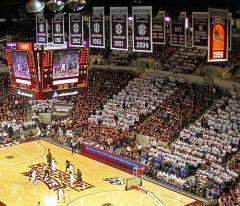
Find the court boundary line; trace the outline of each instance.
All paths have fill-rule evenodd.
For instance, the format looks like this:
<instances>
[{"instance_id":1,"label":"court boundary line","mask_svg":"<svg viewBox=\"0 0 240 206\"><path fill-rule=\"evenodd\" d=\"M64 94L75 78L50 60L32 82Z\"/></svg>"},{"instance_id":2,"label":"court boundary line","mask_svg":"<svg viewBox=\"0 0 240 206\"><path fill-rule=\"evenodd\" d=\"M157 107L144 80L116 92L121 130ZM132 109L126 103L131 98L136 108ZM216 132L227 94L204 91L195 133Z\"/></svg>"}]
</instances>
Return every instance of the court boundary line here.
<instances>
[{"instance_id":1,"label":"court boundary line","mask_svg":"<svg viewBox=\"0 0 240 206\"><path fill-rule=\"evenodd\" d=\"M204 204L208 203L208 201L204 199L201 200L201 198L194 195L183 190L181 188L175 189L169 185L170 186L164 184L159 181L154 182L156 181L151 180L151 178L146 178L146 176L141 177L146 181L162 187L169 190L177 193L181 195L185 196L194 200L196 200L192 202L187 205L192 204L196 202L200 202ZM91 156L84 155L84 153L80 153L78 150L75 154L77 154L93 160L99 162L100 162L106 165L127 173L130 174L132 174L128 172L120 169L120 167L114 167L109 164L108 164L103 161L98 161L97 159L93 158L89 157ZM69 151L71 151L72 150L68 147L55 142L50 140L46 138L44 138L40 140L42 140L50 144L52 144L59 147ZM154 193L157 194L159 193ZM184 193L186 192L186 194Z\"/></svg>"},{"instance_id":2,"label":"court boundary line","mask_svg":"<svg viewBox=\"0 0 240 206\"><path fill-rule=\"evenodd\" d=\"M73 203L78 200L87 196L91 196L97 194L111 192L136 192L138 191L134 190L127 191L123 189L124 190L110 190L97 192L89 194L88 194L81 196L77 197L66 204L65 206L67 206ZM171 196L163 194L155 193L156 194L163 196L164 196L170 199L175 200L175 198ZM180 200L176 200L181 203L186 204L186 203ZM193 203L194 202L190 203L186 205L184 206L186 206ZM147 193L146 195L148 195Z\"/></svg>"}]
</instances>

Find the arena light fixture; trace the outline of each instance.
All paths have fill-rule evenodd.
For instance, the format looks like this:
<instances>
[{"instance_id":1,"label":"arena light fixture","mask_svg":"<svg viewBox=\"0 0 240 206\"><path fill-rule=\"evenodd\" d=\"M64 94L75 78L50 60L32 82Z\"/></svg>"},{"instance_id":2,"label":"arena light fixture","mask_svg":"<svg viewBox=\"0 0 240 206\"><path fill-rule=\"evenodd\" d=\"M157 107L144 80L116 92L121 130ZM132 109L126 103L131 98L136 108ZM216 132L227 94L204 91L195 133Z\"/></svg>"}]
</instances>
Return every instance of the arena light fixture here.
<instances>
[{"instance_id":1,"label":"arena light fixture","mask_svg":"<svg viewBox=\"0 0 240 206\"><path fill-rule=\"evenodd\" d=\"M172 19L168 16L165 16L165 20L166 22L170 22L171 20Z\"/></svg>"},{"instance_id":2,"label":"arena light fixture","mask_svg":"<svg viewBox=\"0 0 240 206\"><path fill-rule=\"evenodd\" d=\"M128 19L129 21L133 21L133 17L131 16L129 16Z\"/></svg>"},{"instance_id":3,"label":"arena light fixture","mask_svg":"<svg viewBox=\"0 0 240 206\"><path fill-rule=\"evenodd\" d=\"M84 0L68 0L67 3L68 8L69 8L75 11L75 10L79 10L83 9L86 3L86 1Z\"/></svg>"},{"instance_id":4,"label":"arena light fixture","mask_svg":"<svg viewBox=\"0 0 240 206\"><path fill-rule=\"evenodd\" d=\"M0 23L6 22L6 19L4 18L0 18Z\"/></svg>"},{"instance_id":5,"label":"arena light fixture","mask_svg":"<svg viewBox=\"0 0 240 206\"><path fill-rule=\"evenodd\" d=\"M45 6L45 1L39 0L30 0L25 6L26 10L30 13L37 13L43 10Z\"/></svg>"},{"instance_id":6,"label":"arena light fixture","mask_svg":"<svg viewBox=\"0 0 240 206\"><path fill-rule=\"evenodd\" d=\"M65 4L63 0L48 0L46 3L46 7L47 7L49 11L55 12L60 11L64 8Z\"/></svg>"},{"instance_id":7,"label":"arena light fixture","mask_svg":"<svg viewBox=\"0 0 240 206\"><path fill-rule=\"evenodd\" d=\"M70 9L75 10L79 8L80 6L80 1L78 0L68 0L67 3L67 5Z\"/></svg>"}]
</instances>

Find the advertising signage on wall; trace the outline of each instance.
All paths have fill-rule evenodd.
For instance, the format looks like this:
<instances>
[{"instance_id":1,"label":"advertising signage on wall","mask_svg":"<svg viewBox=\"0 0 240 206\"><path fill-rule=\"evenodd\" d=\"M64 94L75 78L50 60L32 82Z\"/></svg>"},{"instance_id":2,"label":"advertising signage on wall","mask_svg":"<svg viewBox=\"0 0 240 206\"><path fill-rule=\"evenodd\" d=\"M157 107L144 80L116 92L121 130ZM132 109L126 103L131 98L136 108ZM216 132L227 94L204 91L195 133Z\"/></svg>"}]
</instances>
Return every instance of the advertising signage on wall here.
<instances>
[{"instance_id":1,"label":"advertising signage on wall","mask_svg":"<svg viewBox=\"0 0 240 206\"><path fill-rule=\"evenodd\" d=\"M209 9L209 25L208 52L208 61L211 62L227 61L228 59L228 11L226 10L213 9Z\"/></svg>"}]
</instances>

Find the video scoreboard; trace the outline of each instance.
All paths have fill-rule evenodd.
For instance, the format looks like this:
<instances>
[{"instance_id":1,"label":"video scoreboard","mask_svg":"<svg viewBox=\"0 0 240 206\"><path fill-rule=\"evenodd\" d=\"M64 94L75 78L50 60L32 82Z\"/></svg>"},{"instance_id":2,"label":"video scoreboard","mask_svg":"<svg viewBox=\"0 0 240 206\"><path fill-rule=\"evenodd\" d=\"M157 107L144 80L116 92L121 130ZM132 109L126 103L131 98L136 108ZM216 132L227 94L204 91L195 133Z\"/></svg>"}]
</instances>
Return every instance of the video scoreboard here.
<instances>
[{"instance_id":1,"label":"video scoreboard","mask_svg":"<svg viewBox=\"0 0 240 206\"><path fill-rule=\"evenodd\" d=\"M78 94L81 88L87 87L88 68L89 58L89 52L88 48L84 48L72 49L68 48L64 49L62 48L52 49L46 49L43 47L36 47L30 42L16 42L12 43L7 43L6 47L6 51L12 85L18 94L31 97L38 99L55 98Z\"/></svg>"}]
</instances>

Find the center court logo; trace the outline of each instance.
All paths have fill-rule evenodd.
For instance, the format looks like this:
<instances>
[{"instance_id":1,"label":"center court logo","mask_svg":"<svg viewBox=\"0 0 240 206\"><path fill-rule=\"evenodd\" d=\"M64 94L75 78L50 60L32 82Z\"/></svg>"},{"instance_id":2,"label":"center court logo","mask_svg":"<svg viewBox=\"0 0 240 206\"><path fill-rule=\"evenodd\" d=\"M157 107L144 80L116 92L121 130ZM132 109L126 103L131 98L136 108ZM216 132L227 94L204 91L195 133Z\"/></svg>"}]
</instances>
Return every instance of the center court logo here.
<instances>
[{"instance_id":1,"label":"center court logo","mask_svg":"<svg viewBox=\"0 0 240 206\"><path fill-rule=\"evenodd\" d=\"M54 190L58 190L56 189L70 187L70 179L69 174L59 170L56 170L55 172L50 168L49 167L50 178L44 178L44 171L43 166L44 168L44 163L41 163L37 164L29 166L30 170L34 167L36 169L37 173L37 181L43 182L49 189L49 190L53 189ZM71 188L78 192L89 189L94 187L94 186L90 184L83 181L77 183ZM25 172L20 174L24 175L22 176L30 177L30 172Z\"/></svg>"}]
</instances>

